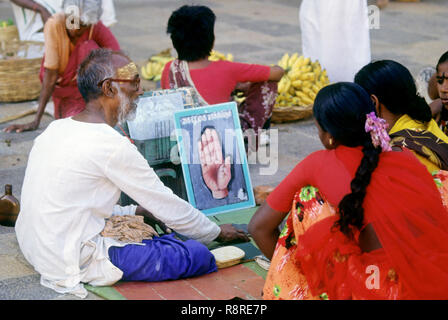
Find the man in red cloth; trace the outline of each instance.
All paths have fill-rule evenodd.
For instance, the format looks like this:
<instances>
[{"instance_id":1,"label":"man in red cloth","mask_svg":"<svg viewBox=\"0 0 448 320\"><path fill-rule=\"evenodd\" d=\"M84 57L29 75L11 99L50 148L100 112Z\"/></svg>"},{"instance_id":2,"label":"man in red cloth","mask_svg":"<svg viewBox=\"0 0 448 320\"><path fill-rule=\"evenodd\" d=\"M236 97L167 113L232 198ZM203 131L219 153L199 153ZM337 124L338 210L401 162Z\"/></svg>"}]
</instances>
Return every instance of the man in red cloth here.
<instances>
[{"instance_id":1,"label":"man in red cloth","mask_svg":"<svg viewBox=\"0 0 448 320\"><path fill-rule=\"evenodd\" d=\"M54 104L54 118L58 119L73 116L85 109L85 103L77 87L76 74L78 66L92 50L100 48L109 48L113 50L121 50L118 42L109 29L100 21L101 12L101 0L65 0L63 6L63 12L58 13L49 18L44 27L45 47L45 53L42 63L40 74L40 78L42 82L42 89L39 99L39 104L36 116L32 122L20 125L12 125L6 128L6 132L19 132L37 129L46 106L52 96Z\"/></svg>"}]
</instances>

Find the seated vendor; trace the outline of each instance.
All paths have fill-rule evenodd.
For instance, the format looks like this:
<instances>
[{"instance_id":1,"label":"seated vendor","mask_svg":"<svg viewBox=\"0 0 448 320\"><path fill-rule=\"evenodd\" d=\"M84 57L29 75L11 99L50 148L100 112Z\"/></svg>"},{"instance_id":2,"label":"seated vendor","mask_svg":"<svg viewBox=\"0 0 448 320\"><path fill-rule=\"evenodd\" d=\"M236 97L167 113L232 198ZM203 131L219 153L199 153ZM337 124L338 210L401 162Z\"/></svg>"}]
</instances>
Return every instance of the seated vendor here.
<instances>
[{"instance_id":1,"label":"seated vendor","mask_svg":"<svg viewBox=\"0 0 448 320\"><path fill-rule=\"evenodd\" d=\"M47 20L44 28L45 44L45 52L41 67L40 76L42 83L42 89L39 99L39 104L36 116L32 122L20 125L12 125L6 128L6 132L19 132L33 130L38 128L46 106L52 96L54 104L54 118L59 119L75 115L84 109L85 103L77 87L76 76L76 71L80 63L93 49L102 48L109 48L113 50L119 50L120 46L110 30L100 21L101 9L101 0L65 0L63 4L63 12L57 13Z\"/></svg>"},{"instance_id":2,"label":"seated vendor","mask_svg":"<svg viewBox=\"0 0 448 320\"><path fill-rule=\"evenodd\" d=\"M54 14L62 10L63 0L11 0L11 5L19 34L21 41L44 41L44 32L43 34L44 25L49 18ZM101 0L102 8L101 21L105 26L110 27L116 23L115 9L113 0Z\"/></svg>"},{"instance_id":3,"label":"seated vendor","mask_svg":"<svg viewBox=\"0 0 448 320\"><path fill-rule=\"evenodd\" d=\"M41 276L41 284L60 293L72 293L84 298L87 294L82 282L97 286L113 285L117 280L140 281L159 281L191 277L216 271L216 264L213 256L205 245L214 241L249 241L247 235L230 224L218 226L187 202L177 196L163 184L145 159L128 139L117 132L114 127L117 123L132 119L136 113L136 101L143 93L137 68L124 54L107 49L96 49L81 63L77 76L79 90L86 103L85 109L75 116L53 121L35 140L30 154L24 179L21 200L21 211L16 223L15 229L19 245L26 259ZM130 243L101 235L108 219L115 215L136 215L144 215L191 239L186 241L176 239L173 232L136 243ZM140 205L124 207L116 205L122 190Z\"/></svg>"},{"instance_id":4,"label":"seated vendor","mask_svg":"<svg viewBox=\"0 0 448 320\"><path fill-rule=\"evenodd\" d=\"M170 35L174 47L179 58L166 64L162 74L161 85L164 90L186 86L194 87L198 93L201 105L207 105L223 103L230 101L232 92L237 89L245 92L246 100L238 106L242 130L253 129L256 136L262 128L269 128L269 122L277 94L277 82L282 78L284 71L281 67L223 61L210 61L209 58L214 45L215 38L214 33L215 15L211 9L205 6L191 6L185 5L173 12L168 22L167 31Z\"/></svg>"}]
</instances>

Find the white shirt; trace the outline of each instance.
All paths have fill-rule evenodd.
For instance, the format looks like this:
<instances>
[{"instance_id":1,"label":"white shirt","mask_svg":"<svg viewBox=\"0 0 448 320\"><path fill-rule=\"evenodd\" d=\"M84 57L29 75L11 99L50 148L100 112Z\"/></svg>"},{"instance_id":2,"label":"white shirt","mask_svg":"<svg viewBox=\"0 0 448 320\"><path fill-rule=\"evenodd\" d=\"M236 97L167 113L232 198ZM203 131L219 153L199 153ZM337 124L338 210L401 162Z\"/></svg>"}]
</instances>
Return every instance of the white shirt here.
<instances>
[{"instance_id":1,"label":"white shirt","mask_svg":"<svg viewBox=\"0 0 448 320\"><path fill-rule=\"evenodd\" d=\"M96 285L110 285L121 279L123 273L108 260L108 249L111 245L122 246L126 244L99 235L105 225L105 219L115 214L135 214L135 207L123 208L116 206L121 190L127 194L173 230L206 244L214 240L220 234L220 228L187 202L175 195L169 188L165 187L148 163L133 144L107 124L95 124L76 121L70 118L52 121L44 132L36 138L30 153L21 195L21 209L15 228L20 247L25 257L41 276L41 284L62 293L70 292L84 298L88 294L81 282Z\"/></svg>"},{"instance_id":2,"label":"white shirt","mask_svg":"<svg viewBox=\"0 0 448 320\"><path fill-rule=\"evenodd\" d=\"M319 61L323 68L327 70L330 82L350 81L354 81L354 76L362 67L371 62L371 56L369 22L367 0L303 0L300 9L300 23L302 39L302 52L304 56Z\"/></svg>"}]
</instances>

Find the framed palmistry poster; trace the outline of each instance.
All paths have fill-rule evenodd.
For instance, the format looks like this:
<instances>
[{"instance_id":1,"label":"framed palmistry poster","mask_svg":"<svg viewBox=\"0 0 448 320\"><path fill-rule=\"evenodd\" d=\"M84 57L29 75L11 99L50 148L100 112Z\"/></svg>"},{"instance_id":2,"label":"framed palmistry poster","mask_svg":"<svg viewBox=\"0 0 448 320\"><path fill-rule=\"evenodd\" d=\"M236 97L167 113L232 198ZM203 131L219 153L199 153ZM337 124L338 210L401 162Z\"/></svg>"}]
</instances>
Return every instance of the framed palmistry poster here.
<instances>
[{"instance_id":1,"label":"framed palmistry poster","mask_svg":"<svg viewBox=\"0 0 448 320\"><path fill-rule=\"evenodd\" d=\"M239 119L237 107L235 102L219 104L174 112L176 133L188 199L193 206L208 215L231 211L255 206L255 202L243 137Z\"/></svg>"}]
</instances>

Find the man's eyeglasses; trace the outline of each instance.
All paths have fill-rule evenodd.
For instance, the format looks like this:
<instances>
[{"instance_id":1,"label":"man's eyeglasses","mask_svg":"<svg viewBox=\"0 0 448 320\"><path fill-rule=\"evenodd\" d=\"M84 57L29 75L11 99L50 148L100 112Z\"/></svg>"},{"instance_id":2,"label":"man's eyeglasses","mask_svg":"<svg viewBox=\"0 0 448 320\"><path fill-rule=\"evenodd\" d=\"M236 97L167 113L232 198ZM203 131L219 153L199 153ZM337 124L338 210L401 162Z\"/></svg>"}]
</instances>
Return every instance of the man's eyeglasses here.
<instances>
[{"instance_id":1,"label":"man's eyeglasses","mask_svg":"<svg viewBox=\"0 0 448 320\"><path fill-rule=\"evenodd\" d=\"M127 82L131 83L132 86L135 91L138 91L140 87L140 78L138 77L135 79L124 79L110 78L106 78L102 80L98 83L98 87L102 87L102 84L105 82L103 81L109 80L112 82Z\"/></svg>"}]
</instances>

